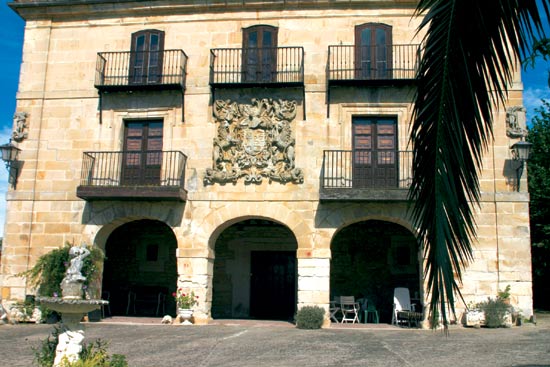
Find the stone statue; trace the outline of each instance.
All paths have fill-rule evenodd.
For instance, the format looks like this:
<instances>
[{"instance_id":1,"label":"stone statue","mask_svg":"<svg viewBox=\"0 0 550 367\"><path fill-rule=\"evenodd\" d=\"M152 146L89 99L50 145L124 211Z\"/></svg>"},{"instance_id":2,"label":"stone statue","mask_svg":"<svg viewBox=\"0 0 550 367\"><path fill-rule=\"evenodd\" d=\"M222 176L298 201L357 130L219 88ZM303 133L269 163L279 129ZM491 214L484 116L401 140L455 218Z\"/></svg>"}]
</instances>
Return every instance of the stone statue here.
<instances>
[{"instance_id":1,"label":"stone statue","mask_svg":"<svg viewBox=\"0 0 550 367\"><path fill-rule=\"evenodd\" d=\"M526 121L526 109L522 106L514 106L506 109L506 120L507 128L506 132L508 137L513 138L523 138L527 136Z\"/></svg>"},{"instance_id":2,"label":"stone statue","mask_svg":"<svg viewBox=\"0 0 550 367\"><path fill-rule=\"evenodd\" d=\"M85 247L72 247L69 252L69 256L71 257L70 261L70 265L66 272L65 279L70 282L86 281L86 279L81 273L83 265L83 259L90 255L90 251Z\"/></svg>"},{"instance_id":3,"label":"stone statue","mask_svg":"<svg viewBox=\"0 0 550 367\"><path fill-rule=\"evenodd\" d=\"M13 118L14 124L13 122L14 128L14 129L12 133L12 139L17 142L21 142L23 140L28 137L28 132L24 131L27 127L26 120L28 116L29 115L25 112L18 112L14 114Z\"/></svg>"},{"instance_id":4,"label":"stone statue","mask_svg":"<svg viewBox=\"0 0 550 367\"><path fill-rule=\"evenodd\" d=\"M73 363L79 360L79 356L82 351L82 344L84 337L84 332L81 330L73 331L67 330L59 335L58 344L56 348L56 354L54 362L54 366L63 366L66 362Z\"/></svg>"},{"instance_id":5,"label":"stone statue","mask_svg":"<svg viewBox=\"0 0 550 367\"><path fill-rule=\"evenodd\" d=\"M66 272L66 274L61 284L63 298L76 299L82 298L82 286L86 278L80 273L84 264L83 261L91 252L84 246L74 246L69 250L70 264Z\"/></svg>"}]
</instances>

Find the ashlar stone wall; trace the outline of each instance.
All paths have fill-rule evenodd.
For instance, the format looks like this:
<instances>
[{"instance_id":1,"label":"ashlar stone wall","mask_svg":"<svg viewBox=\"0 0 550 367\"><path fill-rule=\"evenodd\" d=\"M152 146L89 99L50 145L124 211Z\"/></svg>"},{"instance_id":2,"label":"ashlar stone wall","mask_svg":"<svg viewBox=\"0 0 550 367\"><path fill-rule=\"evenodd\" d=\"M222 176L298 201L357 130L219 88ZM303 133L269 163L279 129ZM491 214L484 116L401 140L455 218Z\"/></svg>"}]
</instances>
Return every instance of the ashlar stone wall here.
<instances>
[{"instance_id":1,"label":"ashlar stone wall","mask_svg":"<svg viewBox=\"0 0 550 367\"><path fill-rule=\"evenodd\" d=\"M304 6L277 4L235 6L231 1L226 4L195 2L191 5L157 6L155 2L143 2L47 7L36 6L17 9L26 19L23 61L17 98L17 112L27 112L28 137L19 143L22 166L16 187L9 190L0 282L3 300L17 300L34 291L24 279L12 276L33 266L39 256L67 242L88 242L103 248L111 232L122 224L139 219L155 219L170 225L177 239L178 286L193 289L206 302L200 303L196 319L205 323L210 316L216 240L230 225L246 219L260 218L280 223L290 230L297 242L298 286L297 305L314 304L329 308L331 244L335 232L347 225L369 219L383 220L399 224L416 233L407 214L407 203L401 201L319 202L320 179L323 150L351 149L351 121L353 116L391 116L397 118L399 150L409 150L408 137L414 91L413 87L336 87L327 99L326 70L328 45L353 44L355 26L369 21L391 25L393 44L417 44L422 39L415 31L421 19L412 18L415 1L354 1L354 5L324 1L304 2ZM242 48L242 28L260 24L278 27L278 46L300 46L304 48L305 100L300 89L242 89L218 91L216 99L251 105L253 98L296 101L296 115L289 123L295 142L294 164L303 173L303 182L270 182L266 179L256 184L246 184L241 180L224 184L205 184L204 176L213 166L214 141L219 127L213 115L213 100L209 82L210 48ZM487 149L481 173L482 203L476 208L478 229L474 261L464 274L463 293L467 302L481 300L510 284L513 304L519 306L527 316L532 312L528 196L525 179L521 182L521 192L516 192L515 171L509 147L518 139L506 136L506 109L501 107L495 114L494 142ZM163 150L181 150L188 158L185 175L188 198L185 203L138 202L85 202L75 196L80 181L83 151L121 151L124 139L124 120L163 119ZM132 33L146 29L157 29L165 32L165 49L183 49L188 56L184 106L179 92L110 93L104 96L100 112L98 91L94 86L97 52L130 51ZM510 92L508 107L523 104L519 71Z\"/></svg>"}]
</instances>

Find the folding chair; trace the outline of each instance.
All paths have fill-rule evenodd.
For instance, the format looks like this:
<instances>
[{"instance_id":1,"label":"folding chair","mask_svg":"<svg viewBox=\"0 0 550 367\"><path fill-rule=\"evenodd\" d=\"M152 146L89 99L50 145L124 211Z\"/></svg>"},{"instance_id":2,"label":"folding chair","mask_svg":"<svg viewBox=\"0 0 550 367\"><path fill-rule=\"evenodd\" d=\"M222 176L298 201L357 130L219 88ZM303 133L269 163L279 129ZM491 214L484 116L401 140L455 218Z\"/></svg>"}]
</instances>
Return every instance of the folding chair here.
<instances>
[{"instance_id":1,"label":"folding chair","mask_svg":"<svg viewBox=\"0 0 550 367\"><path fill-rule=\"evenodd\" d=\"M342 323L346 322L359 323L359 317L358 319L359 311L359 304L355 300L353 296L340 296L340 310L343 316L342 319Z\"/></svg>"},{"instance_id":2,"label":"folding chair","mask_svg":"<svg viewBox=\"0 0 550 367\"><path fill-rule=\"evenodd\" d=\"M336 315L340 311L340 307L338 306L336 301L330 301L329 311L330 317L331 322L339 323L339 321Z\"/></svg>"},{"instance_id":3,"label":"folding chair","mask_svg":"<svg viewBox=\"0 0 550 367\"><path fill-rule=\"evenodd\" d=\"M109 310L108 311L108 315L111 316L112 316L110 308L110 293L109 291L103 291L102 294L102 299L108 301L109 303L106 304L101 306L102 318L105 318L106 312L105 314L105 309Z\"/></svg>"}]
</instances>

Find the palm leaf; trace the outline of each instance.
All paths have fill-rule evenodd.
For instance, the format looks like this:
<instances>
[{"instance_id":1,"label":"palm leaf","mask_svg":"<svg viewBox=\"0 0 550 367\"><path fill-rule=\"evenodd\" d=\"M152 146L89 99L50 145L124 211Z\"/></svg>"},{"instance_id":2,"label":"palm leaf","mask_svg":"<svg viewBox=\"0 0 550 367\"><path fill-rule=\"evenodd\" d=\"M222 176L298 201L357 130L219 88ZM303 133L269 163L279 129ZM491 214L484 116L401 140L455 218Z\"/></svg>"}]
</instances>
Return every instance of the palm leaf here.
<instances>
[{"instance_id":1,"label":"palm leaf","mask_svg":"<svg viewBox=\"0 0 550 367\"><path fill-rule=\"evenodd\" d=\"M534 35L543 34L536 0L420 0L416 15L425 15L418 31L426 31L419 70L410 139L413 147L413 180L408 196L414 203L411 214L416 225L426 260L425 276L430 297L429 316L433 320L440 314L446 326L450 313L455 314L456 296L462 297L459 289L462 279L462 271L473 258L472 240L477 234L472 204L479 203L480 194L478 173L482 167L482 156L492 140L493 108L504 103L515 66L515 58L526 54ZM550 0L541 0L547 14Z\"/></svg>"}]
</instances>

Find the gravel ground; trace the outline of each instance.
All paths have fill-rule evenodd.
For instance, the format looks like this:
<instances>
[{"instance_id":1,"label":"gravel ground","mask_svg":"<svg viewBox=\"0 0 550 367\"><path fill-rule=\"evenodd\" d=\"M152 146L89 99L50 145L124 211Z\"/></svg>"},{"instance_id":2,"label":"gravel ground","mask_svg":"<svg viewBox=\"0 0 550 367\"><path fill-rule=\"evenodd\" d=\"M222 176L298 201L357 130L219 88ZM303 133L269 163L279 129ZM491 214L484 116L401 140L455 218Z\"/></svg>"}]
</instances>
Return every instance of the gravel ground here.
<instances>
[{"instance_id":1,"label":"gravel ground","mask_svg":"<svg viewBox=\"0 0 550 367\"><path fill-rule=\"evenodd\" d=\"M537 314L537 325L529 324L509 329L497 329L452 327L448 337L440 331L395 328L332 328L317 330L299 330L290 325L265 322L235 322L201 326L161 325L154 323L131 324L127 322L103 322L86 324L86 341L100 338L109 342L108 352L126 355L130 367L171 366L222 366L226 367L289 366L311 367L332 366L496 366L550 366L550 314ZM53 329L52 325L19 324L0 326L0 366L13 367L29 367L33 365L32 347L37 345L48 336Z\"/></svg>"}]
</instances>

